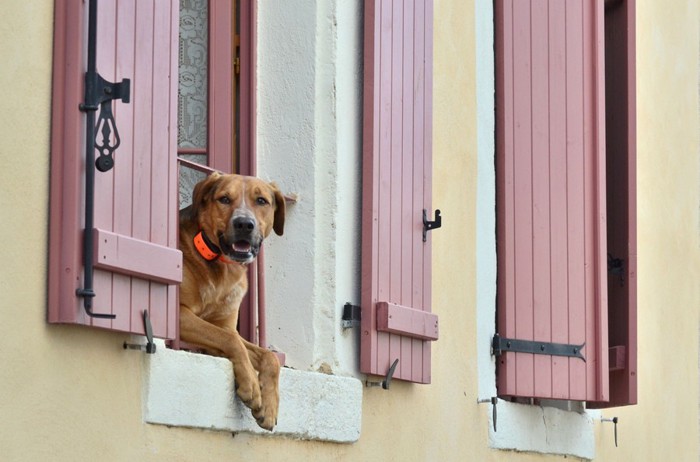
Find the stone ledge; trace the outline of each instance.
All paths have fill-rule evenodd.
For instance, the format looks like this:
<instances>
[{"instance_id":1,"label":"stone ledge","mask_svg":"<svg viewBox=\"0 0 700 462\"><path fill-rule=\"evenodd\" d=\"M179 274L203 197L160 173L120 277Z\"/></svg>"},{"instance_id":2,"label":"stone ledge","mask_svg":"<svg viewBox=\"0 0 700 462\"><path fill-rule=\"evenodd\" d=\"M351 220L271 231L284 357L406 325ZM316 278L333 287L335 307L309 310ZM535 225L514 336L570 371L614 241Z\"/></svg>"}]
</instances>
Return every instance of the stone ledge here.
<instances>
[{"instance_id":1,"label":"stone ledge","mask_svg":"<svg viewBox=\"0 0 700 462\"><path fill-rule=\"evenodd\" d=\"M497 431L493 431L493 416L489 411L489 442L490 448L547 454L554 454L578 457L584 459L591 460L595 459L595 446L594 423L600 419L600 411L590 410L581 413L563 410L546 406L527 405L511 403L499 399L497 406Z\"/></svg>"},{"instance_id":2,"label":"stone ledge","mask_svg":"<svg viewBox=\"0 0 700 462\"><path fill-rule=\"evenodd\" d=\"M359 440L361 425L362 395L362 383L357 379L282 368L280 378L280 407L277 427L271 433L258 427L248 410L234 394L232 366L227 359L167 349L159 340L156 355L144 355L144 420L149 423L235 432L247 432L264 435L347 443Z\"/></svg>"}]
</instances>

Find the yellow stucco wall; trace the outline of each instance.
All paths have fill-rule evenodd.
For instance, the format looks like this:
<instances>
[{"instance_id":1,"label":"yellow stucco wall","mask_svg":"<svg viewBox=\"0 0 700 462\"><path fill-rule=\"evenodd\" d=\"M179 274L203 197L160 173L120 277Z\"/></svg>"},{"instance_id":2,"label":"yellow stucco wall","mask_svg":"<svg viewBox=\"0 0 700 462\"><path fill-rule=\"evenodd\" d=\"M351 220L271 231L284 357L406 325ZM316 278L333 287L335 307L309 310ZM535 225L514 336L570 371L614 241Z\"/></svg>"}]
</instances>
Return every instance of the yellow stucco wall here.
<instances>
[{"instance_id":1,"label":"yellow stucco wall","mask_svg":"<svg viewBox=\"0 0 700 462\"><path fill-rule=\"evenodd\" d=\"M236 460L454 460L556 460L560 458L488 450L487 407L476 405L475 240L476 151L474 1L436 0L434 152L434 201L448 218L434 241L434 303L441 320L441 339L433 347L433 385L423 387L394 382L391 392L365 391L362 434L358 444L342 445L163 427L143 423L141 412L142 355L121 352L122 335L74 327L50 326L45 323L52 6L46 0L16 0L2 6L6 21L0 22L0 189L0 311L2 331L0 341L0 460L151 460L155 461ZM619 449L611 445L609 427L596 426L598 460L698 460L698 307L700 303L700 190L698 72L700 3L696 0L667 3L638 0L639 358L639 406L604 413L621 417Z\"/></svg>"},{"instance_id":2,"label":"yellow stucco wall","mask_svg":"<svg viewBox=\"0 0 700 462\"><path fill-rule=\"evenodd\" d=\"M668 460L673 453L681 460L698 460L698 368L698 315L700 303L700 257L699 246L700 168L698 104L698 62L700 38L698 31L700 12L697 1L686 1L670 4L638 0L637 26L638 164L638 195L639 405L633 408L616 410L621 420L620 433L628 460ZM620 451L608 446L600 450L602 460L613 460Z\"/></svg>"}]
</instances>

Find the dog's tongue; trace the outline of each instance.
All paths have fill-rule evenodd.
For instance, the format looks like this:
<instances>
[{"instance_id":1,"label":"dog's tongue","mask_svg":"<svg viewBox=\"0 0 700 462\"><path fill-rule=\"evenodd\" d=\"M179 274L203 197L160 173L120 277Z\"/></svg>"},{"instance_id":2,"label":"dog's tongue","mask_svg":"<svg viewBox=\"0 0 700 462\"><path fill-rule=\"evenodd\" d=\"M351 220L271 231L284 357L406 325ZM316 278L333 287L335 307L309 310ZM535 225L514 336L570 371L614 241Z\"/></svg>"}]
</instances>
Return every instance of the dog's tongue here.
<instances>
[{"instance_id":1,"label":"dog's tongue","mask_svg":"<svg viewBox=\"0 0 700 462\"><path fill-rule=\"evenodd\" d=\"M251 246L249 242L245 241L238 241L233 244L233 247L234 251L239 252L245 253L250 252L251 248Z\"/></svg>"}]
</instances>

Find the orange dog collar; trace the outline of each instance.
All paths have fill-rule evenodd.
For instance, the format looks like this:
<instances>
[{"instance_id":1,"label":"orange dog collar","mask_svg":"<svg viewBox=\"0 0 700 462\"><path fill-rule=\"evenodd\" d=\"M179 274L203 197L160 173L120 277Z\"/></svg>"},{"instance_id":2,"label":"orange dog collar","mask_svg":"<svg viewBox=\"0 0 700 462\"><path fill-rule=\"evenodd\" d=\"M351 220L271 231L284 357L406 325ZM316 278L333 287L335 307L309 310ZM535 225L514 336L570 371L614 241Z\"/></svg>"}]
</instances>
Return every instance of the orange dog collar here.
<instances>
[{"instance_id":1,"label":"orange dog collar","mask_svg":"<svg viewBox=\"0 0 700 462\"><path fill-rule=\"evenodd\" d=\"M212 261L218 258L221 261L225 263L234 263L233 261L225 257L219 248L210 241L204 233L201 231L194 236L193 242L196 249L203 258L208 261Z\"/></svg>"},{"instance_id":2,"label":"orange dog collar","mask_svg":"<svg viewBox=\"0 0 700 462\"><path fill-rule=\"evenodd\" d=\"M199 253L205 260L210 261L214 260L221 255L220 249L211 243L207 237L200 230L194 237L193 242L195 247Z\"/></svg>"}]
</instances>

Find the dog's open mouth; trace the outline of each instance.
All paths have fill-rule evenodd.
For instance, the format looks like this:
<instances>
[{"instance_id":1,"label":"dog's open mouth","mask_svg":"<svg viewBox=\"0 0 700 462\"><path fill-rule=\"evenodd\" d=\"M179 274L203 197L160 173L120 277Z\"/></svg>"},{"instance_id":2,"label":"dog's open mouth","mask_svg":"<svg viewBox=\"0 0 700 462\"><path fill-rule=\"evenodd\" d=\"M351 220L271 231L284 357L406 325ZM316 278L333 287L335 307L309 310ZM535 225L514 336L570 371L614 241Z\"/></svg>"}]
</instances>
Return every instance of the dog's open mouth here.
<instances>
[{"instance_id":1,"label":"dog's open mouth","mask_svg":"<svg viewBox=\"0 0 700 462\"><path fill-rule=\"evenodd\" d=\"M239 239L224 247L227 251L225 252L230 259L242 263L249 263L257 256L258 250L258 246L254 245L251 241L244 239Z\"/></svg>"},{"instance_id":2,"label":"dog's open mouth","mask_svg":"<svg viewBox=\"0 0 700 462\"><path fill-rule=\"evenodd\" d=\"M250 253L252 249L252 246L249 241L244 240L240 240L233 243L232 248L235 253Z\"/></svg>"}]
</instances>

